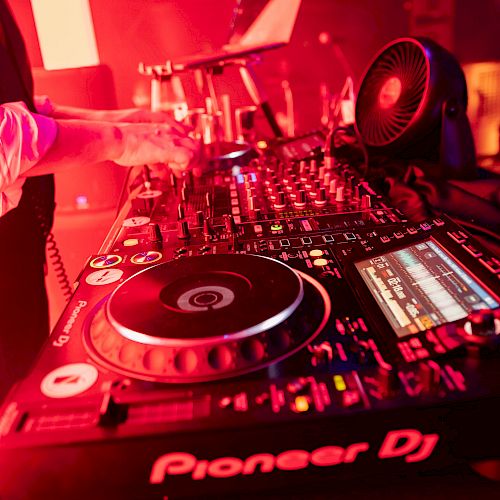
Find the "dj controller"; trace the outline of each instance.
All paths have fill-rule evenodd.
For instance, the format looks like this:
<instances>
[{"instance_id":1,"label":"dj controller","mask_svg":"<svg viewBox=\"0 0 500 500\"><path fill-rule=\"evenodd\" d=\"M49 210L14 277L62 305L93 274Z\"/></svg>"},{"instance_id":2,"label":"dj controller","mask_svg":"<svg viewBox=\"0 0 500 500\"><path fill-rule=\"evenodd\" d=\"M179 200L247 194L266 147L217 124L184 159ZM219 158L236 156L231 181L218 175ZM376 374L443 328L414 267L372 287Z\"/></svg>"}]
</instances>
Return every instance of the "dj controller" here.
<instances>
[{"instance_id":1,"label":"dj controller","mask_svg":"<svg viewBox=\"0 0 500 500\"><path fill-rule=\"evenodd\" d=\"M314 133L262 149L238 164L218 166L203 176L139 178L98 254L91 256L76 282L74 294L28 377L16 386L3 406L0 421L0 492L3 498L173 498L245 493L323 481L329 484L370 475L392 476L500 458L500 435L498 431L500 308L500 261L445 215L414 223L397 210L351 165L321 157L322 135Z\"/></svg>"}]
</instances>

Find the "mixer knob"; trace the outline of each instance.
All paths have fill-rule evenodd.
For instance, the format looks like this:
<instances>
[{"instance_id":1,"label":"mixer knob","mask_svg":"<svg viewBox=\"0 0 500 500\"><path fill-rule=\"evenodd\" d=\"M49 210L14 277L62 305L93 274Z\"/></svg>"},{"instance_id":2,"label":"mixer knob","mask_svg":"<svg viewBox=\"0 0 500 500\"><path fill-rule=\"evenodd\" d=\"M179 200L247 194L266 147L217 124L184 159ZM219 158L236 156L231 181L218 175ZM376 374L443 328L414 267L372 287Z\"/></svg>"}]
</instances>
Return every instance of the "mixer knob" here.
<instances>
[{"instance_id":1,"label":"mixer knob","mask_svg":"<svg viewBox=\"0 0 500 500\"><path fill-rule=\"evenodd\" d=\"M311 174L315 174L317 171L317 161L314 159L312 159L310 163L310 172Z\"/></svg>"},{"instance_id":2,"label":"mixer knob","mask_svg":"<svg viewBox=\"0 0 500 500\"><path fill-rule=\"evenodd\" d=\"M203 222L203 234L206 241L208 241L212 240L215 235L215 232L208 218L206 218Z\"/></svg>"},{"instance_id":3,"label":"mixer knob","mask_svg":"<svg viewBox=\"0 0 500 500\"><path fill-rule=\"evenodd\" d=\"M331 174L328 172L327 172L324 174L323 183L326 188L329 188L331 179Z\"/></svg>"},{"instance_id":4,"label":"mixer knob","mask_svg":"<svg viewBox=\"0 0 500 500\"><path fill-rule=\"evenodd\" d=\"M495 335L495 317L493 311L486 309L481 309L483 310L474 311L468 315L468 320L470 321L472 334L477 335L486 336Z\"/></svg>"},{"instance_id":5,"label":"mixer knob","mask_svg":"<svg viewBox=\"0 0 500 500\"><path fill-rule=\"evenodd\" d=\"M371 196L368 194L364 194L366 195L362 195L361 200L361 208L363 209L367 209L371 208Z\"/></svg>"},{"instance_id":6,"label":"mixer knob","mask_svg":"<svg viewBox=\"0 0 500 500\"><path fill-rule=\"evenodd\" d=\"M336 194L337 186L337 181L338 180L334 179L330 181L329 188L329 194L334 195Z\"/></svg>"},{"instance_id":7,"label":"mixer knob","mask_svg":"<svg viewBox=\"0 0 500 500\"><path fill-rule=\"evenodd\" d=\"M225 227L226 232L229 234L237 234L238 232L238 228L236 224L232 215L227 214L223 216Z\"/></svg>"},{"instance_id":8,"label":"mixer knob","mask_svg":"<svg viewBox=\"0 0 500 500\"><path fill-rule=\"evenodd\" d=\"M309 191L313 189L314 184L314 180L311 176L307 176L307 178L304 182L304 186L307 191Z\"/></svg>"},{"instance_id":9,"label":"mixer knob","mask_svg":"<svg viewBox=\"0 0 500 500\"><path fill-rule=\"evenodd\" d=\"M321 180L323 180L325 175L325 170L326 170L324 166L320 166L318 172L318 178Z\"/></svg>"},{"instance_id":10,"label":"mixer knob","mask_svg":"<svg viewBox=\"0 0 500 500\"><path fill-rule=\"evenodd\" d=\"M326 189L323 187L316 192L316 196L315 203L316 205L321 206L325 205L327 201L326 193Z\"/></svg>"},{"instance_id":11,"label":"mixer knob","mask_svg":"<svg viewBox=\"0 0 500 500\"><path fill-rule=\"evenodd\" d=\"M281 209L285 208L286 204L285 195L283 191L279 191L277 194L275 203L274 204L274 208L277 209Z\"/></svg>"},{"instance_id":12,"label":"mixer knob","mask_svg":"<svg viewBox=\"0 0 500 500\"><path fill-rule=\"evenodd\" d=\"M181 190L181 200L185 203L187 203L189 197L188 188L187 186L183 186Z\"/></svg>"},{"instance_id":13,"label":"mixer knob","mask_svg":"<svg viewBox=\"0 0 500 500\"><path fill-rule=\"evenodd\" d=\"M306 168L307 164L305 160L301 160L299 164L299 173L302 174L306 172Z\"/></svg>"},{"instance_id":14,"label":"mixer knob","mask_svg":"<svg viewBox=\"0 0 500 500\"><path fill-rule=\"evenodd\" d=\"M180 220L184 219L185 217L185 213L184 208L182 204L178 204L177 209L177 219Z\"/></svg>"},{"instance_id":15,"label":"mixer knob","mask_svg":"<svg viewBox=\"0 0 500 500\"><path fill-rule=\"evenodd\" d=\"M161 232L160 227L157 223L152 223L148 224L148 240L153 243L162 243L163 241L163 237Z\"/></svg>"},{"instance_id":16,"label":"mixer knob","mask_svg":"<svg viewBox=\"0 0 500 500\"><path fill-rule=\"evenodd\" d=\"M196 214L196 226L199 227L203 227L204 221L204 213L201 211L197 211Z\"/></svg>"},{"instance_id":17,"label":"mixer knob","mask_svg":"<svg viewBox=\"0 0 500 500\"><path fill-rule=\"evenodd\" d=\"M342 186L338 186L336 192L336 196L335 200L337 203L341 203L344 202L344 187Z\"/></svg>"},{"instance_id":18,"label":"mixer knob","mask_svg":"<svg viewBox=\"0 0 500 500\"><path fill-rule=\"evenodd\" d=\"M179 239L189 239L190 237L190 233L189 229L188 222L184 220L180 220L182 221L178 221L177 231L177 235Z\"/></svg>"},{"instance_id":19,"label":"mixer knob","mask_svg":"<svg viewBox=\"0 0 500 500\"><path fill-rule=\"evenodd\" d=\"M476 344L493 347L500 344L500 309L494 309L496 310L484 309L473 311L467 316L463 329L466 340L472 344Z\"/></svg>"},{"instance_id":20,"label":"mixer knob","mask_svg":"<svg viewBox=\"0 0 500 500\"><path fill-rule=\"evenodd\" d=\"M298 208L301 208L305 206L306 204L306 192L303 190L299 190L297 193L295 203L294 201L294 205Z\"/></svg>"}]
</instances>

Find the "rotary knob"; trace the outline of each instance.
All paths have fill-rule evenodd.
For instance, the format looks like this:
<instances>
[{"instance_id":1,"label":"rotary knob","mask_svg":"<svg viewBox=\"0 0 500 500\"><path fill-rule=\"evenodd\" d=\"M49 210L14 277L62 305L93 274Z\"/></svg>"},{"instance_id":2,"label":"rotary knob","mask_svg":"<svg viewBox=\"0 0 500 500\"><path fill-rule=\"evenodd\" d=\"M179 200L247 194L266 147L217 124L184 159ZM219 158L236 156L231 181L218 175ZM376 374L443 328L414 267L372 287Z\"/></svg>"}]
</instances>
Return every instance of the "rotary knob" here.
<instances>
[{"instance_id":1,"label":"rotary knob","mask_svg":"<svg viewBox=\"0 0 500 500\"><path fill-rule=\"evenodd\" d=\"M190 233L189 229L188 222L184 220L180 221L178 221L178 228L177 235L179 239L189 239L190 237Z\"/></svg>"},{"instance_id":2,"label":"rotary knob","mask_svg":"<svg viewBox=\"0 0 500 500\"><path fill-rule=\"evenodd\" d=\"M157 223L152 223L148 224L148 240L153 243L157 244L161 244L163 242L163 238L160 227Z\"/></svg>"},{"instance_id":3,"label":"rotary knob","mask_svg":"<svg viewBox=\"0 0 500 500\"><path fill-rule=\"evenodd\" d=\"M298 208L303 208L306 204L306 194L304 190L299 190L297 193L295 203L294 201L294 205Z\"/></svg>"},{"instance_id":4,"label":"rotary knob","mask_svg":"<svg viewBox=\"0 0 500 500\"><path fill-rule=\"evenodd\" d=\"M276 200L274 204L274 208L277 209L281 209L285 208L286 204L285 195L283 191L281 191L277 193Z\"/></svg>"},{"instance_id":5,"label":"rotary knob","mask_svg":"<svg viewBox=\"0 0 500 500\"><path fill-rule=\"evenodd\" d=\"M238 232L238 228L236 224L232 215L227 215L227 214L222 218L224 219L225 229L228 234L237 234Z\"/></svg>"},{"instance_id":6,"label":"rotary knob","mask_svg":"<svg viewBox=\"0 0 500 500\"><path fill-rule=\"evenodd\" d=\"M500 342L500 309L494 309L496 310L484 309L477 310L470 313L465 321L463 328L466 340L472 344L487 345L498 345Z\"/></svg>"}]
</instances>

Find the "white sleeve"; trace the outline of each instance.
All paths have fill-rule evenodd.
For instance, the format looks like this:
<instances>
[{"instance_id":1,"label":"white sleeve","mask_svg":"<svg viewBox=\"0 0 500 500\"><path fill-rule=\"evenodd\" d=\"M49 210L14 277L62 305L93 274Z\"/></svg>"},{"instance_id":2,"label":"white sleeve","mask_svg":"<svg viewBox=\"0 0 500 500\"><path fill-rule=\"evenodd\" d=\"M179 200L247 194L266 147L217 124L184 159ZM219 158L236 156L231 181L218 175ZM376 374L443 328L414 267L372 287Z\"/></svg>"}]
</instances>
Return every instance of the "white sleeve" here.
<instances>
[{"instance_id":1,"label":"white sleeve","mask_svg":"<svg viewBox=\"0 0 500 500\"><path fill-rule=\"evenodd\" d=\"M44 156L55 140L57 133L57 124L53 119L34 113L30 112L22 102L6 103L0 106L0 216L18 205L22 192L22 186L25 180L21 175L35 165Z\"/></svg>"}]
</instances>

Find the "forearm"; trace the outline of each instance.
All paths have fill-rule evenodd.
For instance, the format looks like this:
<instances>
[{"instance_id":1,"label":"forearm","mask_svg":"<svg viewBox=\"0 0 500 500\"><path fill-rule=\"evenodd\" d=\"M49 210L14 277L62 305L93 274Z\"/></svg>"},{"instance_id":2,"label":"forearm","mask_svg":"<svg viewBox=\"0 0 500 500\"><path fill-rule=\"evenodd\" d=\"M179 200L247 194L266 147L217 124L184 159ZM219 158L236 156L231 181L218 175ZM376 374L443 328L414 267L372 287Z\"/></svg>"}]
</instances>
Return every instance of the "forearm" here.
<instances>
[{"instance_id":1,"label":"forearm","mask_svg":"<svg viewBox=\"0 0 500 500\"><path fill-rule=\"evenodd\" d=\"M102 123L77 120L57 120L57 137L45 155L31 168L25 172L24 176L42 175L48 173L55 173L64 169L87 164L94 164L102 161L118 159L123 152L122 135L120 128L110 123Z\"/></svg>"},{"instance_id":2,"label":"forearm","mask_svg":"<svg viewBox=\"0 0 500 500\"><path fill-rule=\"evenodd\" d=\"M50 116L56 119L63 119L65 120L70 119L94 121L103 122L101 121L112 122L122 122L130 114L132 110L124 109L126 110L100 110L81 108L56 104L54 104Z\"/></svg>"}]
</instances>

